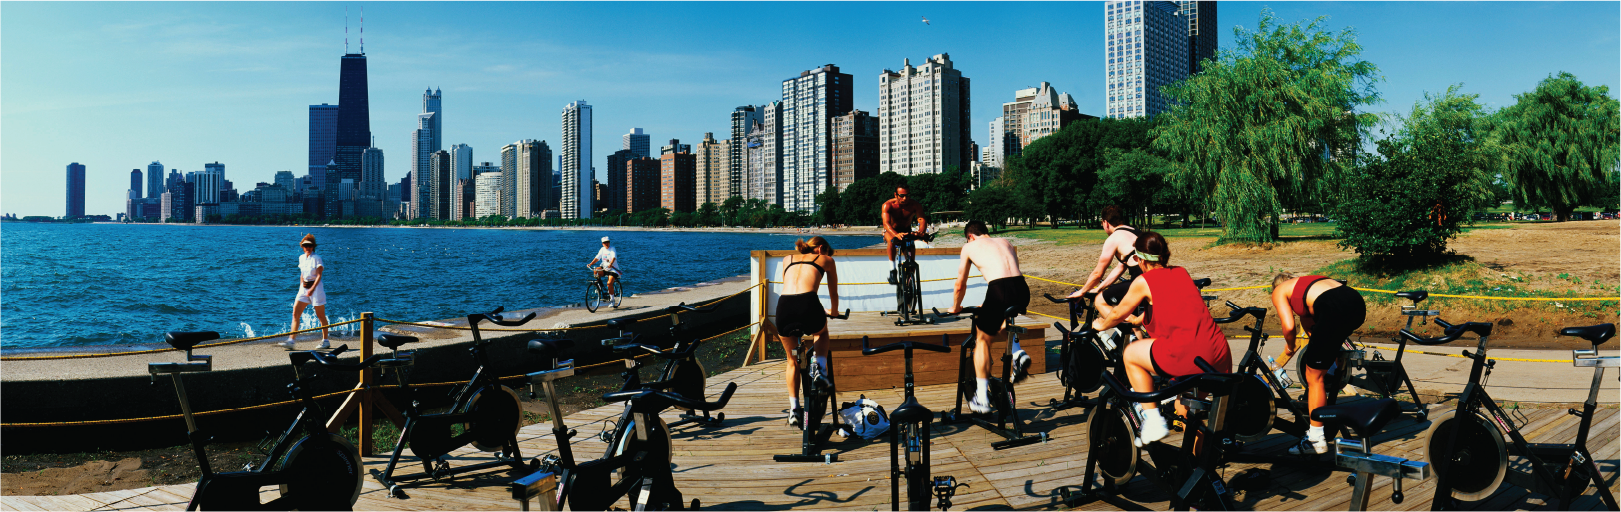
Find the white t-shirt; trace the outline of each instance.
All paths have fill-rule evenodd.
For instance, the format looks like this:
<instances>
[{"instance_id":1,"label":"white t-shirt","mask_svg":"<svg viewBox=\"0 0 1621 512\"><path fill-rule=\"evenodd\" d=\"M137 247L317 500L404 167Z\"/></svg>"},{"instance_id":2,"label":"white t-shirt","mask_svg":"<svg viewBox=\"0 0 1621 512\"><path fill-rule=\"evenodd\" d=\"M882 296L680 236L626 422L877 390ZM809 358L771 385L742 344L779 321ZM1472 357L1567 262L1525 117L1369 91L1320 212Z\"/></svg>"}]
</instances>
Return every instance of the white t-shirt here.
<instances>
[{"instance_id":1,"label":"white t-shirt","mask_svg":"<svg viewBox=\"0 0 1621 512\"><path fill-rule=\"evenodd\" d=\"M300 255L299 260L299 267L301 274L301 279L305 281L312 281L316 279L316 269L324 266L320 255L314 254Z\"/></svg>"},{"instance_id":2,"label":"white t-shirt","mask_svg":"<svg viewBox=\"0 0 1621 512\"><path fill-rule=\"evenodd\" d=\"M618 264L616 251L609 247L604 247L599 250L596 256L601 265L617 273L623 273Z\"/></svg>"}]
</instances>

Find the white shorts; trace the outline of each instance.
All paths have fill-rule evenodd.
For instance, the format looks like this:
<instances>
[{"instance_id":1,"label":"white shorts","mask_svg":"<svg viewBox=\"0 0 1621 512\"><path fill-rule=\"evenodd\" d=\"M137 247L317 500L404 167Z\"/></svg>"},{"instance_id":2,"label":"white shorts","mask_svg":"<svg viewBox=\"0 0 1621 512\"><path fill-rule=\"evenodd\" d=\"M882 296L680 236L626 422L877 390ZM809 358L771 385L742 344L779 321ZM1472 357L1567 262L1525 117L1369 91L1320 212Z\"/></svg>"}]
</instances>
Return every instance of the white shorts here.
<instances>
[{"instance_id":1,"label":"white shorts","mask_svg":"<svg viewBox=\"0 0 1621 512\"><path fill-rule=\"evenodd\" d=\"M324 291L324 285L320 285L315 287L307 297L302 294L303 290L301 289L295 292L295 302L303 302L308 303L313 306L324 306L326 303L326 297Z\"/></svg>"}]
</instances>

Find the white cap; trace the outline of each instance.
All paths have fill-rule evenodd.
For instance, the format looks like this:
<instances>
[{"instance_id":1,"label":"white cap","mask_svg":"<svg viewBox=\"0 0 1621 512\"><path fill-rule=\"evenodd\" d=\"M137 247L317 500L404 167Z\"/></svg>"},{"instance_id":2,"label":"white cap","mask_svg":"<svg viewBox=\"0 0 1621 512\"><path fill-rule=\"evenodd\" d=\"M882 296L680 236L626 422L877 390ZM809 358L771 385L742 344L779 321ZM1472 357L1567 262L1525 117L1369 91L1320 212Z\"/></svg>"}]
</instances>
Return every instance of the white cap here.
<instances>
[{"instance_id":1,"label":"white cap","mask_svg":"<svg viewBox=\"0 0 1621 512\"><path fill-rule=\"evenodd\" d=\"M603 238L602 236L601 242L606 243L607 243L610 241L609 237L605 236Z\"/></svg>"}]
</instances>

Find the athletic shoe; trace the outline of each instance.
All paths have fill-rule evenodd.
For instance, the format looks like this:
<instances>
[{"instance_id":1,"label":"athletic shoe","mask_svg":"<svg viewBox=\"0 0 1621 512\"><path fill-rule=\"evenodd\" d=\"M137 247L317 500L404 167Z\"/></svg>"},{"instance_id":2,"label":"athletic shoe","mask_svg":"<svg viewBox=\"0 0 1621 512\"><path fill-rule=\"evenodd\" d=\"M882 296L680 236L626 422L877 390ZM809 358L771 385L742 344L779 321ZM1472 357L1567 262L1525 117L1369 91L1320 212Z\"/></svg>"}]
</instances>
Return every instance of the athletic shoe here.
<instances>
[{"instance_id":1,"label":"athletic shoe","mask_svg":"<svg viewBox=\"0 0 1621 512\"><path fill-rule=\"evenodd\" d=\"M330 350L331 348L329 339L322 339L320 345L316 348L319 350Z\"/></svg>"},{"instance_id":2,"label":"athletic shoe","mask_svg":"<svg viewBox=\"0 0 1621 512\"><path fill-rule=\"evenodd\" d=\"M1022 349L1015 352L1012 357L1015 366L1013 374L1013 382L1016 384L1021 382L1027 378L1029 369L1032 363L1031 357Z\"/></svg>"},{"instance_id":3,"label":"athletic shoe","mask_svg":"<svg viewBox=\"0 0 1621 512\"><path fill-rule=\"evenodd\" d=\"M1170 433L1163 417L1156 412L1152 414L1144 414L1142 420L1142 427L1138 438L1135 442L1136 446L1141 447L1164 438Z\"/></svg>"},{"instance_id":4,"label":"athletic shoe","mask_svg":"<svg viewBox=\"0 0 1621 512\"><path fill-rule=\"evenodd\" d=\"M802 429L802 420L803 408L794 408L790 413L787 419L788 426L798 429Z\"/></svg>"},{"instance_id":5,"label":"athletic shoe","mask_svg":"<svg viewBox=\"0 0 1621 512\"><path fill-rule=\"evenodd\" d=\"M833 383L827 376L819 364L813 361L810 367L809 372L813 387L817 395L828 394L833 390Z\"/></svg>"},{"instance_id":6,"label":"athletic shoe","mask_svg":"<svg viewBox=\"0 0 1621 512\"><path fill-rule=\"evenodd\" d=\"M983 414L992 412L993 409L988 402L987 398L976 395L970 399L969 404L970 410L975 413Z\"/></svg>"},{"instance_id":7,"label":"athletic shoe","mask_svg":"<svg viewBox=\"0 0 1621 512\"><path fill-rule=\"evenodd\" d=\"M897 274L896 270L891 270L888 275L888 283L892 285L898 285Z\"/></svg>"},{"instance_id":8,"label":"athletic shoe","mask_svg":"<svg viewBox=\"0 0 1621 512\"><path fill-rule=\"evenodd\" d=\"M1119 345L1116 341L1120 334L1119 328L1111 328L1100 333L1100 339L1104 346L1106 351L1113 351Z\"/></svg>"},{"instance_id":9,"label":"athletic shoe","mask_svg":"<svg viewBox=\"0 0 1621 512\"><path fill-rule=\"evenodd\" d=\"M1302 437L1298 443L1288 449L1288 454L1297 456L1308 455L1319 455L1327 453L1327 446L1326 441L1313 442L1309 437Z\"/></svg>"},{"instance_id":10,"label":"athletic shoe","mask_svg":"<svg viewBox=\"0 0 1621 512\"><path fill-rule=\"evenodd\" d=\"M295 344L293 340L288 340L275 344L287 350L294 350Z\"/></svg>"}]
</instances>

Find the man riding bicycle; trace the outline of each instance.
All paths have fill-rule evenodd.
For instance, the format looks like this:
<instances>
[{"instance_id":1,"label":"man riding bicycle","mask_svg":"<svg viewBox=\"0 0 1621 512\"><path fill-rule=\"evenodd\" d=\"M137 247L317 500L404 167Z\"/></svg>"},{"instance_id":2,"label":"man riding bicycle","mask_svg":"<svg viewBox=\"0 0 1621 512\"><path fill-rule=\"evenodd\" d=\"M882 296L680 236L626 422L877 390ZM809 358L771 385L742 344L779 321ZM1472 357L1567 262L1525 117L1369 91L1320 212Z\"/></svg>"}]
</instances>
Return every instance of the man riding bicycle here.
<instances>
[{"instance_id":1,"label":"man riding bicycle","mask_svg":"<svg viewBox=\"0 0 1621 512\"><path fill-rule=\"evenodd\" d=\"M896 246L902 237L908 234L925 236L927 228L927 222L923 214L921 204L909 198L908 189L905 185L897 187L894 197L882 204L881 211L883 233L892 267L888 281L892 285L897 284L898 265L896 261ZM916 219L917 227L915 231L908 230L911 219Z\"/></svg>"},{"instance_id":2,"label":"man riding bicycle","mask_svg":"<svg viewBox=\"0 0 1621 512\"><path fill-rule=\"evenodd\" d=\"M604 236L601 240L601 248L594 259L586 266L590 267L601 261L601 266L593 269L594 278L607 276L606 289L610 295L616 290L615 283L622 272L617 264L617 255L615 250L610 247L610 237ZM609 302L613 301L610 296Z\"/></svg>"},{"instance_id":3,"label":"man riding bicycle","mask_svg":"<svg viewBox=\"0 0 1621 512\"><path fill-rule=\"evenodd\" d=\"M1096 266L1080 289L1069 295L1069 298L1079 298L1089 291L1101 294L1106 300L1095 302L1095 308L1100 316L1109 316L1111 307L1106 304L1110 299L1117 302L1128 292L1131 282L1143 273L1138 260L1134 258L1134 245L1139 235L1138 230L1126 224L1118 206L1111 205L1104 208L1101 213L1101 225L1107 236ZM1117 263L1104 279L1104 273L1112 262Z\"/></svg>"},{"instance_id":4,"label":"man riding bicycle","mask_svg":"<svg viewBox=\"0 0 1621 512\"><path fill-rule=\"evenodd\" d=\"M992 411L988 396L989 378L992 362L989 348L993 340L1004 333L1007 320L1004 314L1009 307L1017 307L1021 314L1029 304L1030 292L1019 266L1017 251L1007 240L990 237L984 221L974 220L967 223L964 232L969 241L961 248L959 270L954 286L952 314L960 313L966 292L970 266L977 267L988 284L980 314L974 316L973 331L976 338L976 347L973 354L977 388L974 397L969 401L970 409L976 413L986 413ZM1011 347L1016 370L1013 377L1015 383L1024 380L1032 361L1022 348L1016 345Z\"/></svg>"}]
</instances>

